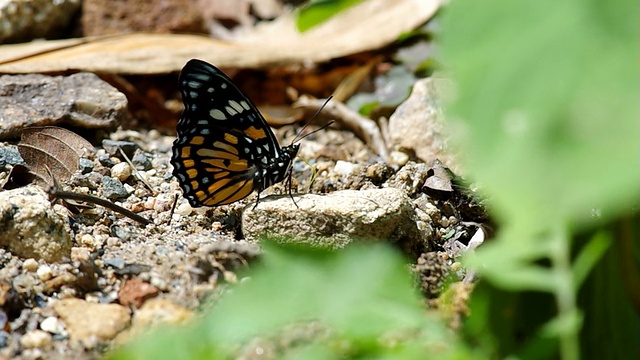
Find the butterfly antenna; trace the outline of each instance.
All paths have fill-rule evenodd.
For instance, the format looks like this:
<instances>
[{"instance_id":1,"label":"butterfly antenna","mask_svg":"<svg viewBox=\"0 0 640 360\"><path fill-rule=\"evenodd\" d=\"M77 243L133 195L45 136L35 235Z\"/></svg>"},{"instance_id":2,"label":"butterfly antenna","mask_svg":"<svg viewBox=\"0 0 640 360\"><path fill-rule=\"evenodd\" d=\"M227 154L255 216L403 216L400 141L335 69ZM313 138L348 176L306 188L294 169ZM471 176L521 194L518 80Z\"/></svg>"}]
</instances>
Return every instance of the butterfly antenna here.
<instances>
[{"instance_id":1,"label":"butterfly antenna","mask_svg":"<svg viewBox=\"0 0 640 360\"><path fill-rule=\"evenodd\" d=\"M306 134L304 134L305 129L307 128L320 113L326 106L328 103L333 97L334 96L329 96L323 104L315 113L311 118L303 127L296 137L292 140L291 144L293 144L298 141L299 141L308 136L327 127L333 123L333 121L332 121L318 129Z\"/></svg>"}]
</instances>

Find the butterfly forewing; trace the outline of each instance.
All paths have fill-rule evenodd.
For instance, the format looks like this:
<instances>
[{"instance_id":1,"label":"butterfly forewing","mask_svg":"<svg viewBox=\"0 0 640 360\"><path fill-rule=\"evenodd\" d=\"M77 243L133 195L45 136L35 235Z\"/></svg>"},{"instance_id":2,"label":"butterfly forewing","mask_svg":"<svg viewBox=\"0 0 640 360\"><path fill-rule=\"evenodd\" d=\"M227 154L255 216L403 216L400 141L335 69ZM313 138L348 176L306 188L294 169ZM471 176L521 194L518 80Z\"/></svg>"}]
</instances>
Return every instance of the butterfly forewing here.
<instances>
[{"instance_id":1,"label":"butterfly forewing","mask_svg":"<svg viewBox=\"0 0 640 360\"><path fill-rule=\"evenodd\" d=\"M179 80L185 109L177 127L177 137L173 147L173 155L171 161L174 167L174 174L178 179L185 196L192 206L214 206L232 203L248 196L254 190L260 191L272 184L283 180L299 147L295 145L281 149L266 121L251 102L231 81L227 76L214 66L202 61L194 59L188 62L183 69Z\"/></svg>"}]
</instances>

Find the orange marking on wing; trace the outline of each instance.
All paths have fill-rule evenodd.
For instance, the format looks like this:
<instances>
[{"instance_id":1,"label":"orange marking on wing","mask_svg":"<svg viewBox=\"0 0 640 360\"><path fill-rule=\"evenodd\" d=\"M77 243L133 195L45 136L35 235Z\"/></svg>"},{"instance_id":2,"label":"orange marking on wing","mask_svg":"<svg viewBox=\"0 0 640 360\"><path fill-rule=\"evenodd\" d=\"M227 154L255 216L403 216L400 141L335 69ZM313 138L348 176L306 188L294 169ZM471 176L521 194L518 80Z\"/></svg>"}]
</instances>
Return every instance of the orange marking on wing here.
<instances>
[{"instance_id":1,"label":"orange marking on wing","mask_svg":"<svg viewBox=\"0 0 640 360\"><path fill-rule=\"evenodd\" d=\"M192 145L202 145L204 142L204 137L202 136L194 136L189 143Z\"/></svg>"},{"instance_id":2,"label":"orange marking on wing","mask_svg":"<svg viewBox=\"0 0 640 360\"><path fill-rule=\"evenodd\" d=\"M191 168L192 169L188 169L186 172L188 176L188 177L192 179L197 177L198 173L197 169Z\"/></svg>"},{"instance_id":3,"label":"orange marking on wing","mask_svg":"<svg viewBox=\"0 0 640 360\"><path fill-rule=\"evenodd\" d=\"M224 135L224 139L228 142L232 144L237 145L238 143L238 138L235 136L229 133L225 133Z\"/></svg>"},{"instance_id":4,"label":"orange marking on wing","mask_svg":"<svg viewBox=\"0 0 640 360\"><path fill-rule=\"evenodd\" d=\"M260 129L255 127L256 126L252 126L243 131L245 132L244 133L254 140L262 139L267 137L267 135L264 129Z\"/></svg>"}]
</instances>

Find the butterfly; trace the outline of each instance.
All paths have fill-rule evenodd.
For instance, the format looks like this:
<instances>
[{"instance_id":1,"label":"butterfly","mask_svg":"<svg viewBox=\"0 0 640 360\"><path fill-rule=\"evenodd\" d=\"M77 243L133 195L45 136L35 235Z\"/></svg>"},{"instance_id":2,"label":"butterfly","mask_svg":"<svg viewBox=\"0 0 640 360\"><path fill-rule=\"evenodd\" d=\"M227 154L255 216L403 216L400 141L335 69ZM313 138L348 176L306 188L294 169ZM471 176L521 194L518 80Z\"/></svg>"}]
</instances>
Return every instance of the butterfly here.
<instances>
[{"instance_id":1,"label":"butterfly","mask_svg":"<svg viewBox=\"0 0 640 360\"><path fill-rule=\"evenodd\" d=\"M173 167L173 174L177 178L185 196L192 207L225 205L244 199L254 191L258 191L258 201L261 192L272 185L280 182L287 178L290 190L292 163L299 150L299 143L280 147L272 131L263 117L252 102L246 97L222 71L209 63L193 58L183 67L179 79L179 85L185 109L177 125L177 137L173 144L171 163Z\"/></svg>"}]
</instances>

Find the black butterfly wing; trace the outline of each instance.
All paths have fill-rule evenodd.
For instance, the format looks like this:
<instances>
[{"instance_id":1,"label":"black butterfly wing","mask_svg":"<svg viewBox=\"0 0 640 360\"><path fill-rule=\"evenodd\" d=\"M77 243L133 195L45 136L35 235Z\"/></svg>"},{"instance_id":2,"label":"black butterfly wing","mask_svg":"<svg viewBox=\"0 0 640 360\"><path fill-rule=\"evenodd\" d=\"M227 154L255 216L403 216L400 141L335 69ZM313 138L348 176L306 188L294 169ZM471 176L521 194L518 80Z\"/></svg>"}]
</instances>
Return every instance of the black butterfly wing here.
<instances>
[{"instance_id":1,"label":"black butterfly wing","mask_svg":"<svg viewBox=\"0 0 640 360\"><path fill-rule=\"evenodd\" d=\"M251 156L247 156L246 152L252 152L251 141L245 134L235 129L209 128L198 126L189 130L176 140L173 149L172 163L174 167L174 175L178 178L185 196L193 207L204 206L215 206L227 204L240 200L250 195L257 185L253 182L258 169Z\"/></svg>"},{"instance_id":2,"label":"black butterfly wing","mask_svg":"<svg viewBox=\"0 0 640 360\"><path fill-rule=\"evenodd\" d=\"M185 109L178 123L177 130L179 136L184 132L198 125L204 126L243 130L253 132L254 138L258 141L269 145L268 151L274 156L279 155L280 148L268 124L252 102L245 96L225 74L216 67L206 62L196 59L191 59L183 68L179 80L182 97Z\"/></svg>"},{"instance_id":3,"label":"black butterfly wing","mask_svg":"<svg viewBox=\"0 0 640 360\"><path fill-rule=\"evenodd\" d=\"M286 159L289 155L283 153L267 123L252 103L231 81L228 77L213 65L195 59L189 61L183 68L179 80L185 108L177 127L177 138L174 144L171 162L174 167L173 173L177 177L185 195L192 206L214 206L232 203L250 195L254 189L262 190L265 184L262 179L270 175L265 170L277 159Z\"/></svg>"}]
</instances>

